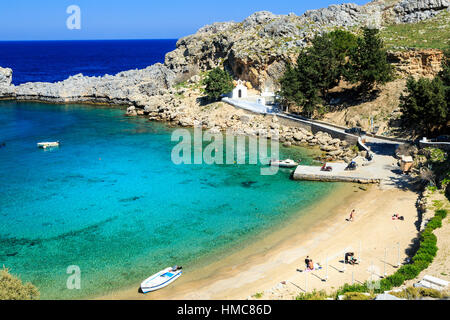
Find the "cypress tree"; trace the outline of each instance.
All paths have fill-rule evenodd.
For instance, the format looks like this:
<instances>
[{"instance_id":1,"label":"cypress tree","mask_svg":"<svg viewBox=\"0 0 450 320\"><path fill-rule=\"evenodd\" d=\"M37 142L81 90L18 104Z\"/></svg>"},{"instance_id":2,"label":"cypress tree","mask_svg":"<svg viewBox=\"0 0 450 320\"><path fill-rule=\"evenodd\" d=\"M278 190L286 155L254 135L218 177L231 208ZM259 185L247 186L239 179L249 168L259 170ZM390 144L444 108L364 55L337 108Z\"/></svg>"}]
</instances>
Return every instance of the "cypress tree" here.
<instances>
[{"instance_id":1,"label":"cypress tree","mask_svg":"<svg viewBox=\"0 0 450 320\"><path fill-rule=\"evenodd\" d=\"M387 83L393 79L393 68L387 61L387 54L382 40L379 35L379 30L377 29L363 28L363 37L358 38L357 43L357 47L353 49L350 58L349 66L347 75L347 79L352 83L360 83L359 87L362 93L366 94L372 91L375 85Z\"/></svg>"}]
</instances>

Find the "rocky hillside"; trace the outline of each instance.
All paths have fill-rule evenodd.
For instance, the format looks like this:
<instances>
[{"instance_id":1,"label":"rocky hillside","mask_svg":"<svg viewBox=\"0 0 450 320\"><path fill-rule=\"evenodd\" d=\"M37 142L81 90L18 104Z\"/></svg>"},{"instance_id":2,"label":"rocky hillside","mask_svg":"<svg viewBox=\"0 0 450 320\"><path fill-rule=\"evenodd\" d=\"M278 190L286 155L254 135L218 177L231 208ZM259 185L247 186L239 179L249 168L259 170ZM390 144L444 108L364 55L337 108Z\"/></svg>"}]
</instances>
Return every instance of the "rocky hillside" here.
<instances>
[{"instance_id":1,"label":"rocky hillside","mask_svg":"<svg viewBox=\"0 0 450 320\"><path fill-rule=\"evenodd\" d=\"M305 47L316 34L338 28L356 30L362 26L375 26L379 28L387 25L415 23L429 19L449 10L450 0L375 0L363 6L352 4L333 5L322 9L308 11L300 16L294 14L278 15L265 11L255 13L240 23L232 22L221 22L203 27L196 34L185 37L178 41L176 50L167 54L165 64L158 64L143 70L133 70L120 73L115 76L94 77L74 76L64 81L55 84L33 83L15 87L10 85L12 74L10 69L0 69L0 95L4 97L32 98L53 101L65 101L119 103L133 104L144 107L146 98L159 94L168 89L176 82L187 80L203 71L222 65L230 71L237 78L249 81L251 85L257 89L275 91L277 87L277 82L284 70L286 62L295 60L301 48ZM393 54L393 60L402 63L404 57L397 57Z\"/></svg>"},{"instance_id":2,"label":"rocky hillside","mask_svg":"<svg viewBox=\"0 0 450 320\"><path fill-rule=\"evenodd\" d=\"M236 78L249 81L256 88L274 90L277 86L276 82L283 70L285 62L294 60L301 48L307 46L310 41L316 34L338 28L354 30L362 26L374 26L381 28L386 25L408 23L415 23L432 18L444 10L448 10L450 4L449 0L407 0L397 1L373 1L363 6L353 4L333 5L327 8L309 11L299 17L292 13L288 15L275 15L269 12L257 12L240 23L229 22L223 23L217 23L201 28L196 34L180 39L177 44L177 49L167 55L165 64L171 69L188 77L196 73L200 70L206 70L221 65L231 71Z\"/></svg>"},{"instance_id":3,"label":"rocky hillside","mask_svg":"<svg viewBox=\"0 0 450 320\"><path fill-rule=\"evenodd\" d=\"M167 54L165 64L156 64L145 69L125 71L114 76L86 77L80 74L56 83L28 83L17 86L11 84L13 70L0 67L0 98L14 98L20 100L36 100L63 103L73 102L119 104L131 105L139 109L129 112L149 115L152 119L173 121L182 125L204 124L208 127L214 127L214 119L206 119L209 113L197 102L201 95L198 83L201 72L222 65L237 78L248 81L248 85L261 90L276 90L278 81L284 70L286 62L295 60L300 50L307 45L316 34L338 28L356 31L362 26L374 26L385 29L394 26L411 26L422 23L426 25L431 21L436 24L436 19L444 14L448 16L450 0L375 0L363 6L352 4L333 5L327 8L309 11L300 16L294 14L276 15L269 12L257 12L241 22L223 22L203 27L196 34L180 39L175 50ZM336 102L335 109L328 120L344 125L361 124L364 128L370 117L375 117L381 133L389 131L386 122L398 106L398 98L404 87L404 81L399 80L393 84L388 84L381 96L375 101L357 106ZM403 76L410 75L432 76L438 71L442 55L441 51L425 50L401 50L390 52L390 59ZM175 85L184 81L188 83L197 82L192 89ZM435 34L441 33L430 30Z\"/></svg>"}]
</instances>

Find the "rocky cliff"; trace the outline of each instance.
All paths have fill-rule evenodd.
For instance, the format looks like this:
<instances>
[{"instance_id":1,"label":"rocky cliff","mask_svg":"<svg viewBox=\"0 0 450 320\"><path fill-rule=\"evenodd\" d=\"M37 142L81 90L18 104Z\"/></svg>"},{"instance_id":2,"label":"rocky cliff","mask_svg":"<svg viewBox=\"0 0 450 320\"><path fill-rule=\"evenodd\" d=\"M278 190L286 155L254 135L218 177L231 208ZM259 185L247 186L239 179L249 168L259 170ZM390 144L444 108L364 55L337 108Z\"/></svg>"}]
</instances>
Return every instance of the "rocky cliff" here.
<instances>
[{"instance_id":1,"label":"rocky cliff","mask_svg":"<svg viewBox=\"0 0 450 320\"><path fill-rule=\"evenodd\" d=\"M427 50L412 50L396 52L388 52L388 58L390 63L394 65L397 71L401 74L406 76L425 77L434 77L437 73L441 71L441 67L443 56L443 52L440 50L431 49Z\"/></svg>"},{"instance_id":2,"label":"rocky cliff","mask_svg":"<svg viewBox=\"0 0 450 320\"><path fill-rule=\"evenodd\" d=\"M274 90L277 86L277 80L283 72L286 62L295 60L301 48L307 46L311 39L317 34L337 28L352 30L360 26L374 26L379 28L386 24L399 23L411 23L421 21L433 17L438 13L449 8L449 0L416 0L386 1L373 1L363 6L352 4L334 5L322 9L308 11L299 17L292 13L288 15L275 15L269 12L257 12L240 23L229 22L225 23L218 23L201 28L196 34L180 39L177 44L177 49L167 55L165 64L171 69L188 77L196 73L200 70L205 70L222 65L230 71L237 78L249 81L256 88Z\"/></svg>"},{"instance_id":3,"label":"rocky cliff","mask_svg":"<svg viewBox=\"0 0 450 320\"><path fill-rule=\"evenodd\" d=\"M175 73L159 63L145 69L139 70L133 70L122 72L114 76L108 75L101 77L87 77L80 74L70 77L64 81L53 83L45 83L39 82L31 83L27 83L17 86L11 86L12 73L11 69L0 69L0 94L4 97L14 97L19 100L38 100L58 103L75 102L86 102L116 104L134 104L143 106L150 97L162 94L174 84L175 78Z\"/></svg>"},{"instance_id":4,"label":"rocky cliff","mask_svg":"<svg viewBox=\"0 0 450 320\"><path fill-rule=\"evenodd\" d=\"M249 81L253 87L260 89L277 90L277 81L283 72L286 62L295 60L302 47L306 46L317 33L337 28L342 28L352 30L359 26L370 25L379 27L386 23L399 23L420 21L449 8L449 0L377 0L362 6L351 4L334 5L321 9L308 11L299 17L292 13L288 15L276 15L265 11L256 13L239 23L231 22L217 23L201 28L196 34L185 37L178 41L176 50L167 54L165 64L157 64L142 70L133 70L120 73L114 76L107 75L103 77L86 77L82 75L76 75L57 83L29 83L16 86L11 85L12 70L0 68L0 97L57 102L88 102L132 105L151 108L155 100L160 101L162 96L176 92L172 87L176 82L190 79L201 71L222 65L230 71L234 77ZM400 69L408 69L404 66L409 60L418 65L433 65L427 69L434 70L436 65L435 57L425 59L394 55L393 59L398 63Z\"/></svg>"}]
</instances>

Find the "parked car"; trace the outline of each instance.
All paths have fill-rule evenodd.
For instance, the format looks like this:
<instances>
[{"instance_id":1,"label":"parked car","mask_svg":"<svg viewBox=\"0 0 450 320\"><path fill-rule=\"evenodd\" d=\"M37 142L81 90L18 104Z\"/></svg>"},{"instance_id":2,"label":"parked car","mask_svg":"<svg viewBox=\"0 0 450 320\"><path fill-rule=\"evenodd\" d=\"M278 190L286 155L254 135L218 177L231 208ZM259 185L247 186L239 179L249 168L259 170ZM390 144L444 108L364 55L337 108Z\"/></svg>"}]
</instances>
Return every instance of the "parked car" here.
<instances>
[{"instance_id":1,"label":"parked car","mask_svg":"<svg viewBox=\"0 0 450 320\"><path fill-rule=\"evenodd\" d=\"M363 136L367 134L366 132L361 129L363 128L356 127L349 129L345 130L345 133L351 134L359 136Z\"/></svg>"}]
</instances>

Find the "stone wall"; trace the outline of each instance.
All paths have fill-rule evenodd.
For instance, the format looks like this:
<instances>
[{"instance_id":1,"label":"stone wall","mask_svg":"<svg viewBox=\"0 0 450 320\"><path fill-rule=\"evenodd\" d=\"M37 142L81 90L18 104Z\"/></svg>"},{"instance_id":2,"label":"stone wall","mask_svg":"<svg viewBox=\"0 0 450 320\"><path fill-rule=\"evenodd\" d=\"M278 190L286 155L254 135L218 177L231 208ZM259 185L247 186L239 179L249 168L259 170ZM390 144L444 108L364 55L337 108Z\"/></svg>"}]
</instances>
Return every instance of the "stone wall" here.
<instances>
[{"instance_id":1,"label":"stone wall","mask_svg":"<svg viewBox=\"0 0 450 320\"><path fill-rule=\"evenodd\" d=\"M346 142L350 145L358 145L358 137L354 135L348 134L338 129L329 128L309 121L284 115L277 115L281 123L285 124L286 126L295 127L299 127L312 132L314 134L318 134L316 133L323 132L329 134L332 138L341 140Z\"/></svg>"}]
</instances>

